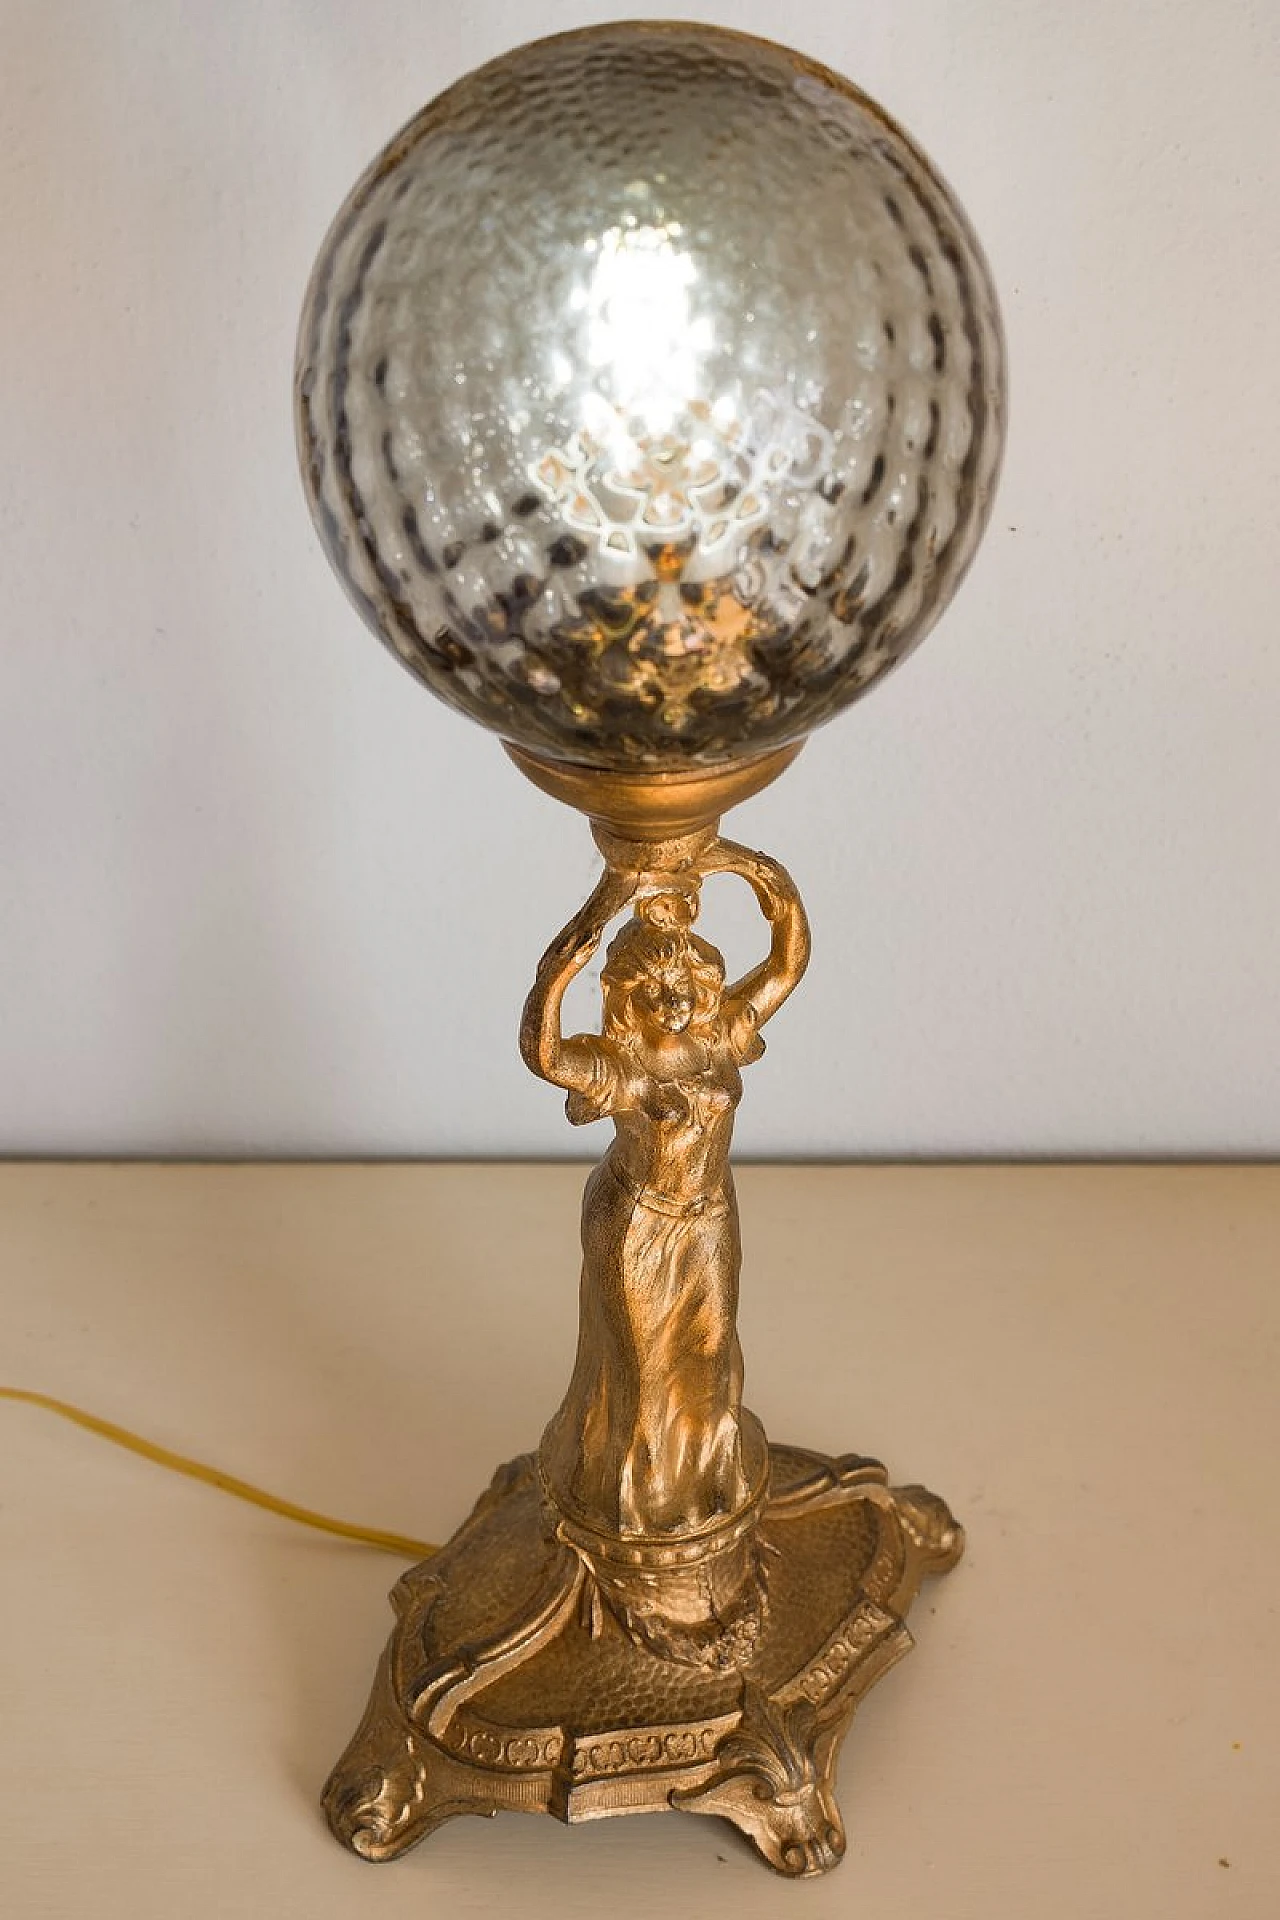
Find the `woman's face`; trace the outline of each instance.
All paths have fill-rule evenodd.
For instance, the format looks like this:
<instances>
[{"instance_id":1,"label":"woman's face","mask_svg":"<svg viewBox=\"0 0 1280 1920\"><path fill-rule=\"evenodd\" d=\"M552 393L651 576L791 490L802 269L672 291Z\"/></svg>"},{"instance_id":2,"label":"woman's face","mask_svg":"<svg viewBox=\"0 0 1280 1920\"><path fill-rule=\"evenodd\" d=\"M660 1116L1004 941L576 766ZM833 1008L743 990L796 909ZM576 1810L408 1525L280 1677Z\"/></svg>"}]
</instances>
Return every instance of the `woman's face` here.
<instances>
[{"instance_id":1,"label":"woman's face","mask_svg":"<svg viewBox=\"0 0 1280 1920\"><path fill-rule=\"evenodd\" d=\"M687 969L681 968L649 979L636 991L639 1008L647 1024L651 1024L668 1033L681 1033L687 1029L693 1016L696 1000L694 982Z\"/></svg>"}]
</instances>

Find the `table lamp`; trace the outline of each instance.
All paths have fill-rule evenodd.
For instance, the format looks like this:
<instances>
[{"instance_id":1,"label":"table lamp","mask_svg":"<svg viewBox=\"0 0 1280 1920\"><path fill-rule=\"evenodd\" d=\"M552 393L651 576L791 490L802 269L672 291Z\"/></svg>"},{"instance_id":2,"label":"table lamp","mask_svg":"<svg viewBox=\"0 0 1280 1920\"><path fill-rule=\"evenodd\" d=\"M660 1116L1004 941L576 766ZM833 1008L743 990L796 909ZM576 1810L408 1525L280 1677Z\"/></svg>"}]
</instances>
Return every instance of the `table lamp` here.
<instances>
[{"instance_id":1,"label":"table lamp","mask_svg":"<svg viewBox=\"0 0 1280 1920\"><path fill-rule=\"evenodd\" d=\"M587 817L604 865L597 887L542 956L520 1029L524 1061L564 1093L571 1123L611 1120L614 1139L584 1189L579 1344L564 1397L535 1450L503 1466L453 1539L394 1588L395 1626L365 1716L323 1794L332 1831L368 1860L392 1858L457 1813L544 1811L568 1821L669 1808L728 1817L784 1875L829 1870L845 1850L832 1773L858 1699L911 1644L904 1619L923 1579L958 1560L964 1536L942 1500L867 1458L772 1444L744 1403L736 1319L741 1243L728 1148L744 1074L809 958L809 930L797 890L778 861L719 836L721 814L780 775L812 731L851 704L912 650L950 599L978 547L1003 444L1002 334L988 269L963 213L927 158L878 106L842 77L784 47L716 27L626 22L538 40L466 76L412 119L357 181L322 246L302 312L295 393L301 465L315 525L337 574L368 625L431 692L498 735L522 774ZM719 872L741 876L760 907L764 956L739 980L696 928L702 882ZM563 995L602 949L600 1031L564 1033Z\"/></svg>"}]
</instances>

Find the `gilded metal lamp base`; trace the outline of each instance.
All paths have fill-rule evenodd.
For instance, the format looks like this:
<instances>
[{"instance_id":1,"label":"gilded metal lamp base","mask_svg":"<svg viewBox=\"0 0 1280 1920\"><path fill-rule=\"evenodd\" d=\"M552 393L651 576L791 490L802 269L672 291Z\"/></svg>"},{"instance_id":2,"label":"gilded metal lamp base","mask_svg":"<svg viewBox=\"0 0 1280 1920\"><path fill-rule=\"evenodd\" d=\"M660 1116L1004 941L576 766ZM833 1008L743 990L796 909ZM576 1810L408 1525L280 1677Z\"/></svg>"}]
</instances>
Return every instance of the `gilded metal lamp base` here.
<instances>
[{"instance_id":1,"label":"gilded metal lamp base","mask_svg":"<svg viewBox=\"0 0 1280 1920\"><path fill-rule=\"evenodd\" d=\"M832 1459L792 1447L773 1446L764 1503L741 1539L752 1556L751 1599L711 1634L679 1636L670 1625L673 1573L656 1541L647 1574L644 1543L636 1544L629 1576L618 1569L617 1586L643 1595L646 1577L668 1597L662 1615L620 1605L608 1572L546 1496L532 1454L504 1466L463 1526L440 1553L402 1577L391 1596L398 1617L362 1723L325 1788L324 1807L335 1836L370 1861L394 1858L456 1814L539 1811L570 1821L671 1808L729 1818L776 1870L798 1878L835 1866L846 1844L832 1785L838 1750L860 1697L912 1644L904 1619L925 1575L947 1571L961 1555L964 1535L941 1500L919 1487L889 1489L881 1464L855 1455Z\"/></svg>"},{"instance_id":2,"label":"gilded metal lamp base","mask_svg":"<svg viewBox=\"0 0 1280 1920\"><path fill-rule=\"evenodd\" d=\"M466 1523L441 1552L402 1578L392 1595L398 1618L361 1725L325 1788L324 1805L335 1836L368 1860L394 1858L453 1815L515 1809L575 1820L669 1808L728 1817L776 1870L797 1878L834 1867L846 1845L832 1786L837 1752L861 1695L912 1644L903 1620L925 1574L946 1571L961 1555L964 1535L942 1502L918 1486L891 1490L879 1462L772 1445L742 1401L743 1364L736 1326L741 1237L729 1153L743 1070L764 1052L762 1030L799 982L809 958L809 927L795 884L774 859L718 837L719 810L761 788L794 757L792 748L711 773L641 776L562 766L511 750L530 779L588 814L605 866L593 894L542 956L521 1025L521 1051L531 1070L564 1090L571 1122L612 1118L615 1139L584 1188L578 1350L568 1390L537 1451L502 1468ZM766 958L732 984L719 950L693 931L703 880L723 873L746 881L771 932ZM630 911L602 966L603 1030L567 1036L561 1026L563 996L616 918Z\"/></svg>"}]
</instances>

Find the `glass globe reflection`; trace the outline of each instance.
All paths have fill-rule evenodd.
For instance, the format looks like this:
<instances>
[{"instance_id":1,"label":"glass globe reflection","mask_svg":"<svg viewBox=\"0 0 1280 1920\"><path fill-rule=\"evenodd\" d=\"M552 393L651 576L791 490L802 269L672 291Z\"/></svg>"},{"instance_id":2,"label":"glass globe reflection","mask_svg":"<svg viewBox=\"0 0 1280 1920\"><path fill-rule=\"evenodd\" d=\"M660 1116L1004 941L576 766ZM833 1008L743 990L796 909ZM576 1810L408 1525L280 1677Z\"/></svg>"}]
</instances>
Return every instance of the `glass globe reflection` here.
<instances>
[{"instance_id":1,"label":"glass globe reflection","mask_svg":"<svg viewBox=\"0 0 1280 1920\"><path fill-rule=\"evenodd\" d=\"M310 504L331 561L368 623L434 693L515 743L562 760L623 770L689 769L748 757L802 736L852 702L914 647L949 599L976 549L990 504L1002 439L1002 347L996 304L983 256L954 198L913 144L851 84L787 49L720 29L640 23L590 29L527 45L463 79L410 122L357 183L323 244L302 315L297 378L299 445Z\"/></svg>"}]
</instances>

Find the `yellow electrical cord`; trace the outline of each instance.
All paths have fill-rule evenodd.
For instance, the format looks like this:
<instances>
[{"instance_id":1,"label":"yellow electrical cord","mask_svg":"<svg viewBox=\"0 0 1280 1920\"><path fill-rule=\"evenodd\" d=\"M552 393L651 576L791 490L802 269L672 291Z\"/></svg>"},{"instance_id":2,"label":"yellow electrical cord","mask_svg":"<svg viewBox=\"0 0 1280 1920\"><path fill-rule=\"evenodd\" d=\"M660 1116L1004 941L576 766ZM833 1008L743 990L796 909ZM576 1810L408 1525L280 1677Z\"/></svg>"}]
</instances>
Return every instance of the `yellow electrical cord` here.
<instances>
[{"instance_id":1,"label":"yellow electrical cord","mask_svg":"<svg viewBox=\"0 0 1280 1920\"><path fill-rule=\"evenodd\" d=\"M0 1398L31 1404L60 1415L91 1432L165 1468L202 1482L292 1521L414 1561L426 1559L439 1550L436 1545L334 1519L299 1506L209 1466L162 1447L74 1405L35 1391L0 1385Z\"/></svg>"}]
</instances>

